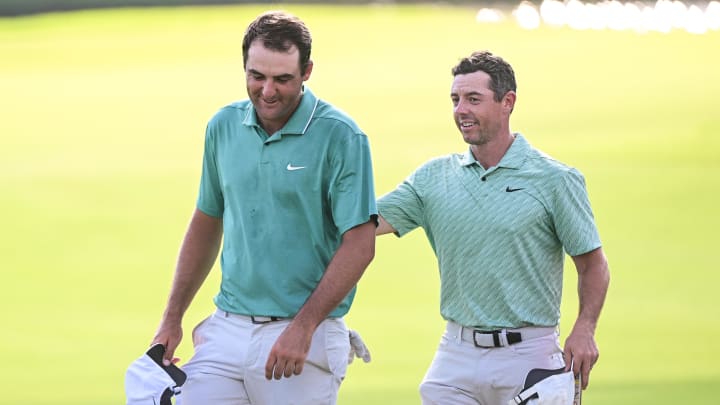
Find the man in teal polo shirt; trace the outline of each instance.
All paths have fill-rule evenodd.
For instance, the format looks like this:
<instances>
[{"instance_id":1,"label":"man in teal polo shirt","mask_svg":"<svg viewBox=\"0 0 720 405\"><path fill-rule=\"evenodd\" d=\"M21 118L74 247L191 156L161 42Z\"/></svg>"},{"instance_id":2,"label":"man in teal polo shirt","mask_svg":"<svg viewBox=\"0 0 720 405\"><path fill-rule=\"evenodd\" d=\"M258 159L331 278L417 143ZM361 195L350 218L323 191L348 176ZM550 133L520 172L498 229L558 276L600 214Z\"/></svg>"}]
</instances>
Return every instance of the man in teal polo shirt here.
<instances>
[{"instance_id":1,"label":"man in teal polo shirt","mask_svg":"<svg viewBox=\"0 0 720 405\"><path fill-rule=\"evenodd\" d=\"M423 404L505 404L522 390L526 376L532 368L569 370L572 358L573 372L582 376L583 388L587 387L590 370L599 357L594 334L609 282L609 273L582 176L578 171L554 160L531 146L522 135L510 131L509 118L516 102L516 84L512 67L501 58L488 52L475 52L452 69L454 79L451 91L455 122L469 148L467 152L434 159L421 166L393 191L381 197L377 203L381 217L378 234L394 232L400 237L418 227L423 227L438 260L441 282L441 314L448 324L433 361L420 387ZM562 350L559 345L557 328L560 314L564 252L571 256L577 268L580 312Z\"/></svg>"},{"instance_id":2,"label":"man in teal polo shirt","mask_svg":"<svg viewBox=\"0 0 720 405\"><path fill-rule=\"evenodd\" d=\"M213 265L222 240L222 282L215 300L217 311L193 330L194 356L183 368L188 377L182 392L183 405L252 404L334 404L346 370L350 348L348 332L342 317L350 310L356 284L373 257L377 215L368 138L349 116L316 97L304 84L312 72L310 33L304 23L288 13L270 12L260 16L248 27L242 44L248 99L222 108L207 125L202 175L197 207L184 240L166 310L153 342L166 345L165 363L171 362L182 335L181 318Z\"/></svg>"}]
</instances>

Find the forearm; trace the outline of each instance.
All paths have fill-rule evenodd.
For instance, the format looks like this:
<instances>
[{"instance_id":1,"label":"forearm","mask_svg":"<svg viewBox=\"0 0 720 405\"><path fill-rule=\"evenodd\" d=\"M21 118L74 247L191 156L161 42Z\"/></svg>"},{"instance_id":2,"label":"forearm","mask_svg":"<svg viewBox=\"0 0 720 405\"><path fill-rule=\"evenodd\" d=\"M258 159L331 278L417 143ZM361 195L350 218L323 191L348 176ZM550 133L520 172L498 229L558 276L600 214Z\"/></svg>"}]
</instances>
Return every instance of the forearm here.
<instances>
[{"instance_id":1,"label":"forearm","mask_svg":"<svg viewBox=\"0 0 720 405\"><path fill-rule=\"evenodd\" d=\"M597 324L605 299L609 284L609 271L607 262L601 248L587 254L586 260L576 260L576 264L578 272L578 285L579 313L574 328L582 328L589 333L594 334Z\"/></svg>"},{"instance_id":2,"label":"forearm","mask_svg":"<svg viewBox=\"0 0 720 405\"><path fill-rule=\"evenodd\" d=\"M375 246L375 225L373 220L347 231L343 237L343 241L329 264L323 277L314 291L295 317L294 323L310 330L314 330L317 325L325 319L328 315L347 295L357 283L374 256Z\"/></svg>"},{"instance_id":3,"label":"forearm","mask_svg":"<svg viewBox=\"0 0 720 405\"><path fill-rule=\"evenodd\" d=\"M375 230L376 235L381 235L391 233L395 233L396 231L384 218L381 214L378 217L378 225L376 231Z\"/></svg>"},{"instance_id":4,"label":"forearm","mask_svg":"<svg viewBox=\"0 0 720 405\"><path fill-rule=\"evenodd\" d=\"M582 388L586 389L589 383L590 372L599 357L599 351L594 336L598 320L606 295L609 283L609 273L608 266L602 247L585 254L573 257L578 273L579 314L572 330L566 340L564 350L566 370L570 370L571 364L575 374L581 373Z\"/></svg>"},{"instance_id":5,"label":"forearm","mask_svg":"<svg viewBox=\"0 0 720 405\"><path fill-rule=\"evenodd\" d=\"M221 219L208 216L197 209L194 214L185 237L181 246L170 294L164 316L165 321L179 322L209 273L217 257L222 237L222 226Z\"/></svg>"}]
</instances>

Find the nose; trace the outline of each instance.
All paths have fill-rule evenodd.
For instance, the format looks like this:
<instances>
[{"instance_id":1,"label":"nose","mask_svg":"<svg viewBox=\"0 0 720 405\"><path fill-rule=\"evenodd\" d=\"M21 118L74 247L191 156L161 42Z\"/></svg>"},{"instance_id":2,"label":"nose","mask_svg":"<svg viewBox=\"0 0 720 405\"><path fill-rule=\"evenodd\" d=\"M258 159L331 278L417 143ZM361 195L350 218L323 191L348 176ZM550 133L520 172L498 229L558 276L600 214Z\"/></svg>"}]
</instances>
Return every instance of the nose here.
<instances>
[{"instance_id":1,"label":"nose","mask_svg":"<svg viewBox=\"0 0 720 405\"><path fill-rule=\"evenodd\" d=\"M465 105L465 104L466 103L461 100L459 100L455 106L454 104L453 112L457 114L462 114L467 112L468 111Z\"/></svg>"},{"instance_id":2,"label":"nose","mask_svg":"<svg viewBox=\"0 0 720 405\"><path fill-rule=\"evenodd\" d=\"M264 98L268 98L272 97L275 93L275 88L274 84L272 80L267 80L263 83L262 90L262 95Z\"/></svg>"}]
</instances>

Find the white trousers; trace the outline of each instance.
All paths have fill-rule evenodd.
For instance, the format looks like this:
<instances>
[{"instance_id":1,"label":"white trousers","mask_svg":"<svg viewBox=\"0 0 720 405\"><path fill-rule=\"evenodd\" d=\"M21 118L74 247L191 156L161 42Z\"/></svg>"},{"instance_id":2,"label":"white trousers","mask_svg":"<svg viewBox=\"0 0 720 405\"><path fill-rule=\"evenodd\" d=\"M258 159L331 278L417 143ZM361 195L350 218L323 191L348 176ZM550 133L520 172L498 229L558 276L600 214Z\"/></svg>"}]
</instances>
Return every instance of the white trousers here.
<instances>
[{"instance_id":1,"label":"white trousers","mask_svg":"<svg viewBox=\"0 0 720 405\"><path fill-rule=\"evenodd\" d=\"M515 330L526 336L521 342L501 347L481 348L474 344L472 330L449 321L434 358L420 386L420 392L423 405L492 405L505 404L522 390L527 373L533 368L556 369L564 366L563 354L559 344L558 334L555 328L523 328Z\"/></svg>"},{"instance_id":2,"label":"white trousers","mask_svg":"<svg viewBox=\"0 0 720 405\"><path fill-rule=\"evenodd\" d=\"M254 325L248 317L231 314L219 310L197 326L193 332L195 354L189 362L181 368L189 375L179 397L181 405L335 405L340 385L345 375L350 347L347 328L342 318L327 319L320 324L314 334L309 353L302 373L278 380L265 378L265 365L271 348L290 321L284 320Z\"/></svg>"}]
</instances>

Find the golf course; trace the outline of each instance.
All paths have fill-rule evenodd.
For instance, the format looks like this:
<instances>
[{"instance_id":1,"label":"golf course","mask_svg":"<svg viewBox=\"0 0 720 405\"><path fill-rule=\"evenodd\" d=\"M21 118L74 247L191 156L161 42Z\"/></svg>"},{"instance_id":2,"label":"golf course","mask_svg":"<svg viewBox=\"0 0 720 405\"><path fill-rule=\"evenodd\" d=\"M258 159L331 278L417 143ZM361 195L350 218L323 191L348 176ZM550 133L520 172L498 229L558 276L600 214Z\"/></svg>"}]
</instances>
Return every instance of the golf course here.
<instances>
[{"instance_id":1,"label":"golf course","mask_svg":"<svg viewBox=\"0 0 720 405\"><path fill-rule=\"evenodd\" d=\"M350 114L368 135L372 150L377 196L387 193L427 159L467 149L452 119L450 68L474 50L488 49L510 61L515 71L519 89L510 129L523 134L532 145L584 173L612 279L596 336L601 355L582 398L587 405L710 405L720 403L720 303L720 265L715 257L720 235L720 30L698 35L675 29L668 33L602 30L575 30L565 27L520 28L507 9L500 23L477 23L478 7L441 5L320 6L276 5L107 9L44 14L0 19L0 405L123 405L125 368L148 348L165 306L179 247L196 202L206 122L221 106L246 97L241 46L245 26L264 10L282 8L302 17L312 31L314 69L307 85L314 93ZM417 388L433 356L445 323L439 313L439 279L436 260L422 229L400 238L389 235L377 239L375 258L361 280L347 324L360 333L372 352L372 362L353 361L340 391L339 405L413 405L421 403ZM194 301L184 321L185 338L176 353L182 364L192 356L191 329L212 312L221 274L218 263ZM563 342L577 315L577 277L572 261L567 258L560 330Z\"/></svg>"}]
</instances>

